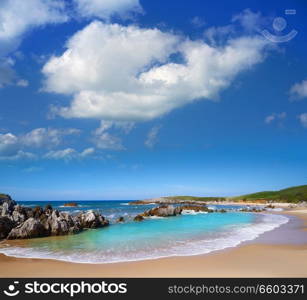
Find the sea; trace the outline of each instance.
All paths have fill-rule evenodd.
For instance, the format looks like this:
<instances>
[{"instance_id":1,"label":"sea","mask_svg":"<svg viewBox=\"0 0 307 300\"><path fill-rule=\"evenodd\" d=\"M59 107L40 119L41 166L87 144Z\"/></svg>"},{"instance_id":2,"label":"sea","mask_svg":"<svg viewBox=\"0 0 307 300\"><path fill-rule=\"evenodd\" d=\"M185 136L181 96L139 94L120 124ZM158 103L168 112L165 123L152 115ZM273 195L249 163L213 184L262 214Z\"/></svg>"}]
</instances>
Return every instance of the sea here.
<instances>
[{"instance_id":1,"label":"sea","mask_svg":"<svg viewBox=\"0 0 307 300\"><path fill-rule=\"evenodd\" d=\"M51 204L53 208L73 214L88 210L98 211L110 221L110 226L97 229L90 229L75 235L30 239L15 243L3 241L0 244L0 252L10 256L25 258L34 258L51 259L79 263L88 263L97 264L134 261L176 256L189 256L209 253L215 251L237 246L244 242L255 239L264 233L272 230L288 222L288 218L277 214L239 212L240 206L222 205L208 205L213 209L226 209L228 213L199 213L184 211L181 216L162 218L156 217L148 218L141 222L132 221L136 215L156 206L155 204L137 205L129 204L129 200L105 201L71 201L77 203L78 207L64 207L65 201L18 201L19 204L29 207L34 207L38 205L43 207L47 204ZM121 216L125 218L124 224L115 222Z\"/></svg>"}]
</instances>

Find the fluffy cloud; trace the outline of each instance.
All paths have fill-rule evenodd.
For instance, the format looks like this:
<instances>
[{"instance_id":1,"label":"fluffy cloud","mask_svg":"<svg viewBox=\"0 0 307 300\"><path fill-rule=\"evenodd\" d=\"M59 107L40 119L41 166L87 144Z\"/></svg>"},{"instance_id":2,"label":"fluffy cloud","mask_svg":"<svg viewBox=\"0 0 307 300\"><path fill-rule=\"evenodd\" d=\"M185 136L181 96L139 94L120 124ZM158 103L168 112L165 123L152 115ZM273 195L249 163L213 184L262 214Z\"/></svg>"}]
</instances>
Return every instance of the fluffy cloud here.
<instances>
[{"instance_id":1,"label":"fluffy cloud","mask_svg":"<svg viewBox=\"0 0 307 300\"><path fill-rule=\"evenodd\" d=\"M29 83L28 81L24 79L21 79L17 81L17 86L22 87L26 87L30 84Z\"/></svg>"},{"instance_id":2,"label":"fluffy cloud","mask_svg":"<svg viewBox=\"0 0 307 300\"><path fill-rule=\"evenodd\" d=\"M307 98L307 80L303 80L302 82L294 84L291 88L290 90L290 94L293 99L297 99L299 100L305 98Z\"/></svg>"},{"instance_id":3,"label":"fluffy cloud","mask_svg":"<svg viewBox=\"0 0 307 300\"><path fill-rule=\"evenodd\" d=\"M240 13L232 17L232 22L239 22L244 29L248 32L259 32L263 30L263 28L267 26L269 21L272 21L267 18L263 17L261 13L259 12L255 12L249 9L245 9Z\"/></svg>"},{"instance_id":4,"label":"fluffy cloud","mask_svg":"<svg viewBox=\"0 0 307 300\"><path fill-rule=\"evenodd\" d=\"M131 18L136 13L142 13L142 8L138 0L80 0L73 0L76 5L78 13L83 17L97 17L105 20L109 20L113 16L118 16L122 18Z\"/></svg>"},{"instance_id":5,"label":"fluffy cloud","mask_svg":"<svg viewBox=\"0 0 307 300\"><path fill-rule=\"evenodd\" d=\"M65 148L67 149L52 151L50 151L44 155L44 158L51 159L60 160L64 160L68 161L74 159L78 159L85 158L91 155L95 152L95 149L93 148L87 148L81 152L79 152L72 148Z\"/></svg>"},{"instance_id":6,"label":"fluffy cloud","mask_svg":"<svg viewBox=\"0 0 307 300\"><path fill-rule=\"evenodd\" d=\"M161 126L154 126L148 133L147 138L144 144L149 148L153 148L157 142L158 138L158 135L161 128Z\"/></svg>"},{"instance_id":7,"label":"fluffy cloud","mask_svg":"<svg viewBox=\"0 0 307 300\"><path fill-rule=\"evenodd\" d=\"M15 154L16 150L17 152L18 144L18 139L15 135L11 133L6 133L8 134L0 134L0 155L8 155Z\"/></svg>"},{"instance_id":8,"label":"fluffy cloud","mask_svg":"<svg viewBox=\"0 0 307 300\"><path fill-rule=\"evenodd\" d=\"M303 127L307 128L307 113L304 113L298 116L298 117Z\"/></svg>"},{"instance_id":9,"label":"fluffy cloud","mask_svg":"<svg viewBox=\"0 0 307 300\"><path fill-rule=\"evenodd\" d=\"M63 137L66 136L70 135L79 134L80 130L74 128L66 129L41 128L37 128L22 136L21 139L21 143L27 146L32 147L53 147L59 145L61 142Z\"/></svg>"},{"instance_id":10,"label":"fluffy cloud","mask_svg":"<svg viewBox=\"0 0 307 300\"><path fill-rule=\"evenodd\" d=\"M7 57L11 52L16 50L22 40L23 35L28 31L33 28L46 25L47 24L52 24L65 22L68 18L64 10L64 1L56 0L29 0L25 1L15 0L1 0L0 3L0 87L13 81L16 77L12 65L6 63Z\"/></svg>"},{"instance_id":11,"label":"fluffy cloud","mask_svg":"<svg viewBox=\"0 0 307 300\"><path fill-rule=\"evenodd\" d=\"M13 155L0 155L0 160L7 160L11 161L23 159L34 159L38 157L34 154L30 152L27 152L20 150Z\"/></svg>"},{"instance_id":12,"label":"fluffy cloud","mask_svg":"<svg viewBox=\"0 0 307 300\"><path fill-rule=\"evenodd\" d=\"M203 20L204 19L198 16L196 16L191 19L191 24L196 28L200 28L204 26L205 26L206 22Z\"/></svg>"},{"instance_id":13,"label":"fluffy cloud","mask_svg":"<svg viewBox=\"0 0 307 300\"><path fill-rule=\"evenodd\" d=\"M265 123L268 124L269 124L273 122L278 120L280 121L286 118L287 114L284 112L280 113L273 113L265 118Z\"/></svg>"},{"instance_id":14,"label":"fluffy cloud","mask_svg":"<svg viewBox=\"0 0 307 300\"><path fill-rule=\"evenodd\" d=\"M0 156L1 160L8 159L14 160L24 158L33 158L36 156L34 154L24 151L25 148L51 148L59 145L62 141L65 136L79 134L80 130L72 128L68 129L39 128L37 128L25 134L21 135L15 135L11 133L0 134ZM84 155L87 153L85 151Z\"/></svg>"},{"instance_id":15,"label":"fluffy cloud","mask_svg":"<svg viewBox=\"0 0 307 300\"><path fill-rule=\"evenodd\" d=\"M67 43L65 52L60 56L51 58L42 69L46 78L45 85L46 91L72 95L73 99L70 106L56 108L56 113L66 118L97 118L106 120L129 121L140 121L149 120L163 115L179 107L199 99L212 99L217 98L220 92L229 86L238 74L251 68L264 59L266 46L268 42L259 36L245 36L231 39L222 47L211 46L199 40L194 41L169 33L162 32L157 29L144 29L134 26L123 26L115 24L105 24L95 21L73 36ZM182 63L174 62L171 58L175 55L182 57Z\"/></svg>"},{"instance_id":16,"label":"fluffy cloud","mask_svg":"<svg viewBox=\"0 0 307 300\"><path fill-rule=\"evenodd\" d=\"M109 130L115 127L120 128L122 128L125 133L127 133L133 128L128 126L129 123L123 122L119 122L101 121L100 127L96 129L93 133L93 136L92 141L96 146L97 148L107 150L123 150L125 149L120 138L110 133Z\"/></svg>"},{"instance_id":17,"label":"fluffy cloud","mask_svg":"<svg viewBox=\"0 0 307 300\"><path fill-rule=\"evenodd\" d=\"M0 54L0 88L11 83L14 79L16 76L16 75L13 69L13 63L11 59L3 58L2 59Z\"/></svg>"}]
</instances>

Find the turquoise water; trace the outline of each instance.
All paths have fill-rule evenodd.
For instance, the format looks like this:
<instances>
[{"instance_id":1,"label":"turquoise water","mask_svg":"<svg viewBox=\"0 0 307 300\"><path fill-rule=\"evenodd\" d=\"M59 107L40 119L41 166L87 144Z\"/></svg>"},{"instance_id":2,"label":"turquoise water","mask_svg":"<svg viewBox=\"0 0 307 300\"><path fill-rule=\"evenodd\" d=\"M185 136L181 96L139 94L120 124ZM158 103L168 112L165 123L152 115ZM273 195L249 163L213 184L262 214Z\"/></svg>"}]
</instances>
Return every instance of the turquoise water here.
<instances>
[{"instance_id":1,"label":"turquoise water","mask_svg":"<svg viewBox=\"0 0 307 300\"><path fill-rule=\"evenodd\" d=\"M110 219L114 221L118 216L123 215L127 221L122 224L114 223L108 227L85 231L77 235L36 239L28 240L26 246L20 247L2 247L0 251L9 255L21 257L33 257L48 258L85 263L104 263L137 260L179 255L191 255L200 254L235 246L244 241L254 239L265 231L272 230L286 221L285 217L274 215L265 215L237 212L237 207L225 207L231 210L227 213L195 214L187 214L175 217L146 219L142 222L133 222L132 220L135 215L150 208L149 205L136 206L127 205L127 201L94 202L80 202L77 208L65 208L62 203L52 203L54 207L63 210L68 210L72 213L92 208L98 210ZM26 205L37 205L31 203Z\"/></svg>"}]
</instances>

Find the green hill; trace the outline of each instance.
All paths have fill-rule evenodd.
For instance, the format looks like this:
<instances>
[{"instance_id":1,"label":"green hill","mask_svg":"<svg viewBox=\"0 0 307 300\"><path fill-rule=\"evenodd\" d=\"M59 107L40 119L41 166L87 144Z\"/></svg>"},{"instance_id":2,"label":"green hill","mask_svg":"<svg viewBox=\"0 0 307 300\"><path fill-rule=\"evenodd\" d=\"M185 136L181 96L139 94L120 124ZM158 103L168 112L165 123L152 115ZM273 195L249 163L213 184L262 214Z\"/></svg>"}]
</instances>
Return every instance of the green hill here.
<instances>
[{"instance_id":1,"label":"green hill","mask_svg":"<svg viewBox=\"0 0 307 300\"><path fill-rule=\"evenodd\" d=\"M240 201L268 200L271 200L277 202L286 202L297 203L303 201L307 201L307 185L303 185L301 186L297 186L284 189L277 191L266 191L249 194L231 198L233 200Z\"/></svg>"},{"instance_id":2,"label":"green hill","mask_svg":"<svg viewBox=\"0 0 307 300\"><path fill-rule=\"evenodd\" d=\"M199 201L225 201L226 199L227 198L219 197L205 197L187 196L166 196L168 197L162 197L165 199L176 200Z\"/></svg>"}]
</instances>

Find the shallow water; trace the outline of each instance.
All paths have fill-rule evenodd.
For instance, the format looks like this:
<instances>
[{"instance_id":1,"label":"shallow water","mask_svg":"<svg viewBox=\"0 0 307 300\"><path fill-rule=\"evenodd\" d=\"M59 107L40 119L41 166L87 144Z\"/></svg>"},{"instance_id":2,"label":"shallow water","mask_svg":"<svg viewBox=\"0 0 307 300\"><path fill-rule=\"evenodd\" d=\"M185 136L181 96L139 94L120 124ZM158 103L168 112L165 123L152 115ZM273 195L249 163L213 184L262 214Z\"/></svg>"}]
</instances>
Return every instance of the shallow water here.
<instances>
[{"instance_id":1,"label":"shallow water","mask_svg":"<svg viewBox=\"0 0 307 300\"><path fill-rule=\"evenodd\" d=\"M181 255L180 256L201 254L230 247L234 247L243 242L254 239L262 234L275 228L287 222L288 218L278 215L244 213L233 210L226 213L214 213L184 214L176 217L147 219L142 222L133 222L132 220L135 215L148 209L153 205L143 205L139 206L127 205L128 201L79 202L80 206L75 208L62 207L64 203L51 203L57 209L73 212L77 212L81 210L95 209L99 211L113 222L120 216L125 216L126 222L122 224L114 224L104 228L85 231L77 235L27 240L22 246L1 247L0 252L13 256L24 257L50 258L81 263L106 263L139 260ZM25 205L45 205L46 203L29 203ZM237 209L240 207L225 207L229 209Z\"/></svg>"}]
</instances>

